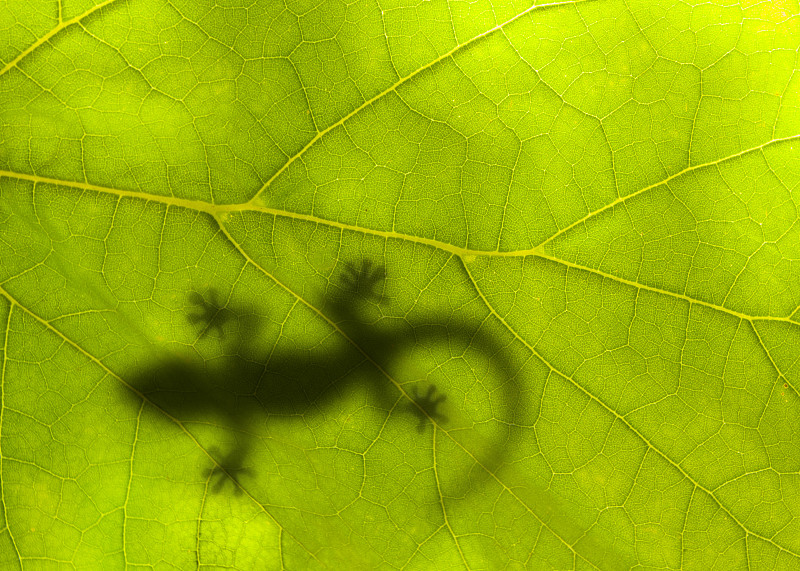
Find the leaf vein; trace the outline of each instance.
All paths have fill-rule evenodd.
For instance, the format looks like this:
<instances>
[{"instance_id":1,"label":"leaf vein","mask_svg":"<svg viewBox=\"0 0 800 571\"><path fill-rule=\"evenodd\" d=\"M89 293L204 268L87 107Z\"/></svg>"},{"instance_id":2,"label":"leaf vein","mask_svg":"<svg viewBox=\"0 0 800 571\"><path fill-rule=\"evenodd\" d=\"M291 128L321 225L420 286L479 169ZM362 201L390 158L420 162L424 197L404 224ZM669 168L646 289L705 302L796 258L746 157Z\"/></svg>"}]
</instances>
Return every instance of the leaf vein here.
<instances>
[{"instance_id":1,"label":"leaf vein","mask_svg":"<svg viewBox=\"0 0 800 571\"><path fill-rule=\"evenodd\" d=\"M634 426L625 418L599 398L592 394L572 377L560 372L548 361L497 313L490 301L483 294L476 282L464 265L476 290L483 300L490 312L506 326L508 330L548 367L553 372L562 376L590 399L594 401L630 429L647 447L651 449L676 469L690 482L697 488L709 495L715 502L747 535L751 535L771 544L780 550L790 554L800 559L800 553L796 553L776 543L770 539L749 530L716 496L713 492L699 483L679 464L670 459L668 455L662 451L652 443Z\"/></svg>"}]
</instances>

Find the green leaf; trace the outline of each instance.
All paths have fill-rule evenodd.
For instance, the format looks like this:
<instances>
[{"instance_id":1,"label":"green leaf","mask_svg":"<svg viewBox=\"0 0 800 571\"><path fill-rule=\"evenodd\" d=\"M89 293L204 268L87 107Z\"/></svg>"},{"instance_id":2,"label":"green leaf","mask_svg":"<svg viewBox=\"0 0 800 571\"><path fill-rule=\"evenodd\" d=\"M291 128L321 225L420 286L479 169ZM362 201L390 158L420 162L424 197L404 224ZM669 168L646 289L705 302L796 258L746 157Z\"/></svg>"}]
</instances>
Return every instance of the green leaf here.
<instances>
[{"instance_id":1,"label":"green leaf","mask_svg":"<svg viewBox=\"0 0 800 571\"><path fill-rule=\"evenodd\" d=\"M596 0L531 5L529 0L171 0L5 0L0 9L0 569L628 569L764 570L800 568L800 64L800 20L797 1Z\"/></svg>"}]
</instances>

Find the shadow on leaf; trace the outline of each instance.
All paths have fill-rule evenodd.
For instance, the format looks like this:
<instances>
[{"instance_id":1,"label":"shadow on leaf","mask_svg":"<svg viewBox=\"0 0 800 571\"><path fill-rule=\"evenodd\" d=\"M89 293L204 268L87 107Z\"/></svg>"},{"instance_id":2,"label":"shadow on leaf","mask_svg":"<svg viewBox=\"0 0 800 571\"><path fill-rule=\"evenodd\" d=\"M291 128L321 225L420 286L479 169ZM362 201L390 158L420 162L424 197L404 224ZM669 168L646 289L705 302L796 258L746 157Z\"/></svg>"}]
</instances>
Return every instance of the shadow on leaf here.
<instances>
[{"instance_id":1,"label":"shadow on leaf","mask_svg":"<svg viewBox=\"0 0 800 571\"><path fill-rule=\"evenodd\" d=\"M150 402L179 424L199 423L216 425L233 439L227 446L208 447L215 465L207 471L211 491L222 491L225 481L232 481L235 491L240 492L241 480L257 475L247 464L254 437L246 428L254 421L275 422L281 417L313 414L321 405L334 403L344 395L343 383L352 382L350 373L359 366L371 370L369 391L379 408L391 411L402 391L407 401L406 409L417 419L416 431L422 434L429 423L443 428L449 421L443 410L447 397L436 385L418 381L410 392L392 380L389 373L418 346L450 345L456 343L480 351L506 379L514 376L506 348L477 324L444 316L431 315L424 321L395 320L393 328L364 323L361 310L366 303L382 304L387 301L383 291L385 269L369 260L358 263L347 263L320 313L339 334L323 347L287 347L278 339L268 352L259 356L253 342L264 328L253 307L221 300L218 290L188 293L187 299L191 307L186 316L187 322L196 329L197 340L213 339L222 344L226 357L208 363L197 356L180 358L170 355L129 381L134 393ZM505 409L521 406L516 383L505 384ZM495 446L493 458L483 459L485 465L499 461L504 449Z\"/></svg>"}]
</instances>

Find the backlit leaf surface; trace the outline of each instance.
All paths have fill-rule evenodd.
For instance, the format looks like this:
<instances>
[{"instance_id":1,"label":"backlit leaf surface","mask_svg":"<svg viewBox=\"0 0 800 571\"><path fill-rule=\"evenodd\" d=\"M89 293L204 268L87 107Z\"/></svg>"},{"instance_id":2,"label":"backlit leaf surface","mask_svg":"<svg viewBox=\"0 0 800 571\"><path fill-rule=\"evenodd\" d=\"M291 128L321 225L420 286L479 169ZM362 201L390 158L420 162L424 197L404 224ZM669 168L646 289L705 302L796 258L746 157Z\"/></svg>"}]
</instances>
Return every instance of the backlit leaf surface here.
<instances>
[{"instance_id":1,"label":"backlit leaf surface","mask_svg":"<svg viewBox=\"0 0 800 571\"><path fill-rule=\"evenodd\" d=\"M800 131L800 23L797 0L751 1L594 0L533 5L529 0L5 0L0 12L0 569L66 569L797 569L800 565Z\"/></svg>"}]
</instances>

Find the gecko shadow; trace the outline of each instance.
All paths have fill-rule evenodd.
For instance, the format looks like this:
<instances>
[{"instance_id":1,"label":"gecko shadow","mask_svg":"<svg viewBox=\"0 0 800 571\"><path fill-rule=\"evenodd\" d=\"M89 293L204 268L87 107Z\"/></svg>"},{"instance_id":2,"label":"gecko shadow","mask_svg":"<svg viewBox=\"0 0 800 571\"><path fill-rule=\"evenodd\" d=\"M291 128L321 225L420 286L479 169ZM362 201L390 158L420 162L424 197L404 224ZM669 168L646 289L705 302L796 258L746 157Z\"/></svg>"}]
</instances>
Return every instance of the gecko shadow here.
<instances>
[{"instance_id":1,"label":"gecko shadow","mask_svg":"<svg viewBox=\"0 0 800 571\"><path fill-rule=\"evenodd\" d=\"M186 320L197 330L197 339L214 338L222 344L226 357L210 362L197 358L166 357L129 381L129 395L145 399L178 424L195 423L212 424L222 429L234 442L224 449L209 449L216 465L208 475L217 482L211 489L218 492L228 478L238 483L238 477L249 472L244 467L255 437L246 430L253 420L268 416L271 423L281 416L307 415L342 398L346 383L365 383L375 405L386 411L392 411L399 398L405 399L404 407L417 418L417 433L422 433L431 422L441 427L449 421L440 409L448 397L426 379L408 389L393 380L390 373L410 351L453 344L472 348L483 354L504 378L512 379L514 375L508 349L474 323L442 315L432 315L421 321L396 320L393 327L365 324L360 309L367 303L383 303L387 300L380 291L385 275L384 269L366 260L359 265L347 264L337 283L337 292L326 299L320 319L328 319L332 333L322 346L298 347L293 343L282 343L280 336L267 351L259 350L254 342L265 327L255 308L220 300L217 290L190 293L187 299L193 307ZM522 401L517 382L504 382L499 408L508 412L520 408ZM501 460L505 444L499 443L485 462L493 463ZM368 374L352 375L357 369Z\"/></svg>"}]
</instances>

